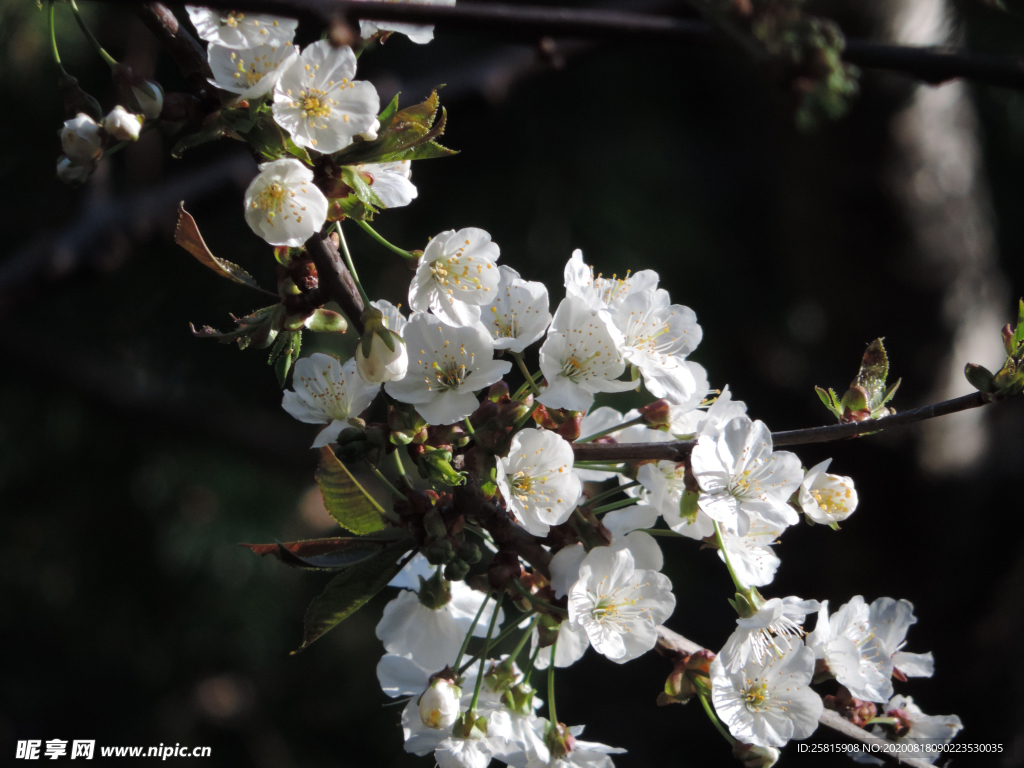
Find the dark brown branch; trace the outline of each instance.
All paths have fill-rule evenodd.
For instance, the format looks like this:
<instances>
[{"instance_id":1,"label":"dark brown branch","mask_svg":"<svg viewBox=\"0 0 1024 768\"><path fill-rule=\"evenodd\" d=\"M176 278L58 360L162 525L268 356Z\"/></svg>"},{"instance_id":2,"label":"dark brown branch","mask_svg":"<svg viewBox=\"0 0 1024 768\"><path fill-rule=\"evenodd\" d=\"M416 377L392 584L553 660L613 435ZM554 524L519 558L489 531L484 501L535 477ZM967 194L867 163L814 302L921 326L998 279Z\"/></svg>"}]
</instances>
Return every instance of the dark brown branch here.
<instances>
[{"instance_id":1,"label":"dark brown branch","mask_svg":"<svg viewBox=\"0 0 1024 768\"><path fill-rule=\"evenodd\" d=\"M317 269L319 285L329 299L335 301L347 317L351 325L362 335L364 328L361 318L364 307L362 299L349 271L343 262L337 248L329 238L315 233L305 244L307 251Z\"/></svg>"},{"instance_id":2,"label":"dark brown branch","mask_svg":"<svg viewBox=\"0 0 1024 768\"><path fill-rule=\"evenodd\" d=\"M534 41L544 37L564 37L580 39L612 39L618 41L663 42L709 45L719 39L711 27L703 22L667 16L608 10L554 8L461 2L455 6L344 0L208 0L207 5L215 8L248 10L309 19L326 24L341 20L353 23L360 19L440 25L443 30ZM978 54L954 49L891 45L848 39L844 55L845 60L862 67L896 72L933 84L966 77L979 83L1024 89L1024 60L1013 56ZM107 0L134 3L140 0Z\"/></svg>"},{"instance_id":3,"label":"dark brown branch","mask_svg":"<svg viewBox=\"0 0 1024 768\"><path fill-rule=\"evenodd\" d=\"M982 406L995 400L979 392L962 397L906 411L881 419L832 425L772 433L773 447L779 447L836 441L854 437L866 433L872 433ZM686 461L695 444L694 440L661 443L605 444L586 443L573 445L576 460L609 462L624 461L653 460Z\"/></svg>"},{"instance_id":4,"label":"dark brown branch","mask_svg":"<svg viewBox=\"0 0 1024 768\"><path fill-rule=\"evenodd\" d=\"M195 90L203 91L209 88L207 81L212 75L204 47L185 29L172 11L163 4L156 2L147 2L136 7L135 12L167 51L179 69Z\"/></svg>"},{"instance_id":5,"label":"dark brown branch","mask_svg":"<svg viewBox=\"0 0 1024 768\"><path fill-rule=\"evenodd\" d=\"M841 736L878 750L870 753L885 762L917 768L931 768L931 763L919 758L909 757L904 753L886 751L886 746L892 744L843 718L835 711L825 709L819 719L819 724L834 730ZM699 651L704 650L701 646L663 626L657 626L659 651L668 651L670 655L674 653L692 654Z\"/></svg>"}]
</instances>

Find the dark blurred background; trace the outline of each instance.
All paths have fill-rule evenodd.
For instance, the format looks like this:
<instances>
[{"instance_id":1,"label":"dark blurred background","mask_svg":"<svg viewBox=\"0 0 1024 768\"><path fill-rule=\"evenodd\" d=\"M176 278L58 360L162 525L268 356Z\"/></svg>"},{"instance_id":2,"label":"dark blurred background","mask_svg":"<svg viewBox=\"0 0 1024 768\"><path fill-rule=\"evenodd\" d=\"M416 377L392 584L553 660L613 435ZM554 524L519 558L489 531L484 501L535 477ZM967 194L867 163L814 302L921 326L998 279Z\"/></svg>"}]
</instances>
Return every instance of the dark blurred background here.
<instances>
[{"instance_id":1,"label":"dark blurred background","mask_svg":"<svg viewBox=\"0 0 1024 768\"><path fill-rule=\"evenodd\" d=\"M155 131L105 163L85 187L72 191L53 178L62 113L41 12L28 0L1 0L0 93L5 109L0 167L5 237L0 264L0 628L4 657L0 682L0 751L6 764L17 739L95 739L102 745L212 745L215 765L298 767L430 764L402 753L398 708L385 708L373 671L382 649L373 633L386 593L299 656L303 611L327 579L256 558L236 544L334 535L313 483L312 428L288 418L265 354L192 339L188 322L225 326L261 302L203 268L172 243L175 204L184 199L217 255L236 261L272 287L272 253L242 221L242 193L256 168L240 146L225 140L170 160L170 142ZM562 296L562 267L575 247L605 274L656 268L674 299L695 309L706 337L694 357L776 431L829 422L812 385L845 387L867 342L885 335L903 409L971 391L961 373L964 363L1001 364L999 333L1024 289L1024 94L956 82L936 88L869 71L849 116L807 135L795 130L790 97L734 53L660 44L567 45L562 69L550 67L527 48L442 33L427 47L397 37L362 58L360 76L411 104L441 82L450 120L443 143L462 151L458 157L415 164L418 201L379 217L379 230L409 249L444 229L479 225L501 245L503 261ZM800 525L786 533L773 594L829 599L835 608L855 594L909 598L918 609L907 650L935 652L937 676L896 686L931 714L960 714L964 741L1004 743L1003 758L958 759L956 765L1024 763L1024 668L1019 662L1024 576L1020 537L1024 404L1011 402L890 434L798 450L807 467L831 455L835 471L855 477L862 503L840 532ZM591 654L559 677L559 714L569 723L587 723L587 737L630 749L618 765L732 765L727 749L697 705L659 709L653 702L670 667L654 653L621 667ZM951 42L990 52L1024 53L1024 16L979 1L881 0L811 4L856 37L924 44ZM728 577L714 556L686 540L663 542L679 605L668 626L714 649L733 627ZM127 8L92 4L84 11L110 52L174 90L182 85L171 64ZM59 41L66 66L109 110L115 103L108 73L60 6ZM349 237L370 294L401 302L410 273L357 231ZM310 351L340 346L306 335ZM300 42L319 33L303 26Z\"/></svg>"}]
</instances>

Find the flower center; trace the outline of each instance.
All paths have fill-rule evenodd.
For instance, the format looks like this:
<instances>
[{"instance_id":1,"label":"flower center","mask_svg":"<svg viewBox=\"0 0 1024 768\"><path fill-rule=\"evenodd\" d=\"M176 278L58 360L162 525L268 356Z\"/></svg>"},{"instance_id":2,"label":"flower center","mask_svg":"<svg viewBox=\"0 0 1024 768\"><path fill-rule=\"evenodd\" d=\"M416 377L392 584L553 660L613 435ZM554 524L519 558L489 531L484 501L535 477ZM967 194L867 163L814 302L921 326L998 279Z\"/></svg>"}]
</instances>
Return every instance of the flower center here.
<instances>
[{"instance_id":1,"label":"flower center","mask_svg":"<svg viewBox=\"0 0 1024 768\"><path fill-rule=\"evenodd\" d=\"M302 110L304 118L308 120L315 118L321 118L329 116L332 112L331 105L332 100L328 98L325 91L320 90L313 88L308 89L310 90L302 91L299 96L299 105Z\"/></svg>"},{"instance_id":2,"label":"flower center","mask_svg":"<svg viewBox=\"0 0 1024 768\"><path fill-rule=\"evenodd\" d=\"M744 693L744 697L747 709L751 712L758 712L765 707L767 700L767 683L763 680L756 680L752 681L748 680L748 686Z\"/></svg>"},{"instance_id":3,"label":"flower center","mask_svg":"<svg viewBox=\"0 0 1024 768\"><path fill-rule=\"evenodd\" d=\"M811 489L811 494L821 509L829 514L842 513L847 511L847 501L851 498L852 494L851 489L845 488L838 490L830 488Z\"/></svg>"},{"instance_id":4,"label":"flower center","mask_svg":"<svg viewBox=\"0 0 1024 768\"><path fill-rule=\"evenodd\" d=\"M507 318L503 318L499 313L496 307L491 306L491 310L495 317L494 324L497 327L499 336L503 338L516 338L519 329L514 314Z\"/></svg>"},{"instance_id":5,"label":"flower center","mask_svg":"<svg viewBox=\"0 0 1024 768\"><path fill-rule=\"evenodd\" d=\"M432 366L435 372L435 376L439 386L440 391L453 391L458 390L468 377L472 371L467 371L466 366L452 362L446 363L443 367L435 361Z\"/></svg>"},{"instance_id":6,"label":"flower center","mask_svg":"<svg viewBox=\"0 0 1024 768\"><path fill-rule=\"evenodd\" d=\"M229 26L236 29L240 22L245 18L244 14L231 11L221 17L220 21L222 26Z\"/></svg>"},{"instance_id":7,"label":"flower center","mask_svg":"<svg viewBox=\"0 0 1024 768\"><path fill-rule=\"evenodd\" d=\"M279 182L271 182L262 190L254 201L253 206L268 212L267 213L268 220L272 220L278 211L280 212L284 204L285 199L289 193Z\"/></svg>"},{"instance_id":8,"label":"flower center","mask_svg":"<svg viewBox=\"0 0 1024 768\"><path fill-rule=\"evenodd\" d=\"M490 269L491 265L483 261L473 264L473 257L466 257L465 262L461 261L465 249L461 247L456 254L446 259L439 259L431 264L430 271L435 281L451 295L456 288L463 291L470 290L480 290L489 291L473 273L482 274L484 268Z\"/></svg>"},{"instance_id":9,"label":"flower center","mask_svg":"<svg viewBox=\"0 0 1024 768\"><path fill-rule=\"evenodd\" d=\"M567 359L563 361L562 368L560 375L576 383L579 378L586 373L589 365L593 360L600 356L600 350L589 357L581 360L577 354L570 355Z\"/></svg>"}]
</instances>

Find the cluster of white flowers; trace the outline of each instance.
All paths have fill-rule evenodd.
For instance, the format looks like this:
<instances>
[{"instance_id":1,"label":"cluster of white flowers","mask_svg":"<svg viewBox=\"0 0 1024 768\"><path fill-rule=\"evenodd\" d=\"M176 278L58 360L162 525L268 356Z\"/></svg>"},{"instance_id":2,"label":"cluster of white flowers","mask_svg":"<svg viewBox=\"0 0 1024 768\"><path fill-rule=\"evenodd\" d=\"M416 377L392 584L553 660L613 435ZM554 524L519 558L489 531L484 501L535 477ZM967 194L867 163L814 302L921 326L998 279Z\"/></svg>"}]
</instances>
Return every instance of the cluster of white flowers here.
<instances>
[{"instance_id":1,"label":"cluster of white flowers","mask_svg":"<svg viewBox=\"0 0 1024 768\"><path fill-rule=\"evenodd\" d=\"M408 312L384 300L371 301L350 269L363 300L362 335L347 361L321 352L296 361L282 407L301 422L323 425L312 447L343 446L383 479L375 457L405 445L431 488L420 492L402 470L406 491L394 487L396 528L407 549L417 549L390 585L401 590L385 607L376 632L385 650L376 670L385 695L408 699L401 718L406 751L433 758L442 768L484 768L495 760L519 768L612 768L616 748L577 739L583 729L559 723L550 697L545 718L530 679L546 668L552 691L555 671L580 661L589 649L620 665L651 651L677 604L657 536L690 538L717 552L735 586L736 629L691 686L731 735L748 765L771 765L786 742L813 734L825 705L812 686L834 679L852 699L884 707L878 733L899 740L950 740L961 727L958 718L928 718L892 682L934 673L932 655L903 651L908 628L917 621L909 601L855 597L830 616L827 600L761 596L782 563L773 548L786 529L801 521L837 529L859 506L852 479L829 473L830 459L807 470L795 453L775 450L771 431L725 388L712 391L705 369L689 359L703 337L694 311L673 301L653 270L605 278L573 251L564 269L564 297L552 308L548 288L499 263L500 249L484 229L470 227L438 233L417 253L394 249L417 262L407 293ZM188 6L191 23L206 42L213 85L222 92L224 110L260 119L287 147L263 164L245 192L245 220L276 252L283 266L337 214L330 175L363 150L388 145L391 127L372 83L356 80L357 52L322 39L300 50L294 43L296 20ZM144 122L161 114L151 88L135 93L139 115L118 106L99 124L83 113L64 124L59 175L69 181L84 181L110 141L134 141ZM365 155L389 161L350 165L345 180L372 191L373 209L406 206L417 197L408 153ZM661 453L681 460L579 462L575 443L659 443L689 439L690 452ZM397 31L422 44L434 34L429 26L362 21L361 35L383 40ZM626 413L594 402L617 393L647 394L654 402ZM486 574L467 575L482 554L467 532L495 554ZM286 316L299 290L292 280L269 316ZM507 656L492 653L492 641L518 634L518 644ZM526 379L516 394L503 382L513 367L513 359ZM511 543L525 540L541 555L529 560ZM494 534L477 510L487 508L505 536ZM504 625L509 603L525 614ZM291 333L311 319L287 316ZM803 624L813 612L818 622L809 634ZM375 405L388 421L370 423ZM531 373L525 354L535 355L538 371ZM390 577L402 560L385 559ZM419 0L450 6L455 0Z\"/></svg>"}]
</instances>

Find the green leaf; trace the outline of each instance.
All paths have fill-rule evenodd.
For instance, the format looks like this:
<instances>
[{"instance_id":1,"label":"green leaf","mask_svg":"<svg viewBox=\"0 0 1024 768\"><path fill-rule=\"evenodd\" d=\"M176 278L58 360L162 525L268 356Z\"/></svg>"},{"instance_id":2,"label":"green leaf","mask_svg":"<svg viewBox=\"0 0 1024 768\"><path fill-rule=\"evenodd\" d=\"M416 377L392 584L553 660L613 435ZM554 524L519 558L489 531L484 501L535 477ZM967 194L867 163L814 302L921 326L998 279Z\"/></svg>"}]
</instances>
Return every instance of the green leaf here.
<instances>
[{"instance_id":1,"label":"green leaf","mask_svg":"<svg viewBox=\"0 0 1024 768\"><path fill-rule=\"evenodd\" d=\"M868 402L874 406L883 394L888 373L888 361L881 337L871 342L864 353L858 374L851 386L862 386L868 394Z\"/></svg>"},{"instance_id":2,"label":"green leaf","mask_svg":"<svg viewBox=\"0 0 1024 768\"><path fill-rule=\"evenodd\" d=\"M375 212L374 209L379 209L385 207L370 185L358 170L349 166L343 166L340 170L341 178L354 192L357 197L371 212Z\"/></svg>"},{"instance_id":3,"label":"green leaf","mask_svg":"<svg viewBox=\"0 0 1024 768\"><path fill-rule=\"evenodd\" d=\"M245 135L245 139L255 152L267 160L272 161L282 158L288 152L286 142L291 140L281 129L270 114L261 115L253 127Z\"/></svg>"},{"instance_id":4,"label":"green leaf","mask_svg":"<svg viewBox=\"0 0 1024 768\"><path fill-rule=\"evenodd\" d=\"M359 535L379 531L385 527L384 511L376 501L355 479L346 467L337 458L329 447L321 447L321 461L315 476L321 491L325 505L330 515L343 527Z\"/></svg>"},{"instance_id":5,"label":"green leaf","mask_svg":"<svg viewBox=\"0 0 1024 768\"><path fill-rule=\"evenodd\" d=\"M1014 348L1017 349L1024 340L1024 299L1020 299L1018 321L1013 338Z\"/></svg>"},{"instance_id":6,"label":"green leaf","mask_svg":"<svg viewBox=\"0 0 1024 768\"><path fill-rule=\"evenodd\" d=\"M274 317L281 312L281 305L274 305L256 311L242 318L233 318L238 327L233 331L221 333L209 326L204 326L198 331L190 325L193 335L199 338L211 338L216 339L221 343L237 342L241 350L253 345L257 348L265 348L275 342L278 333L274 327Z\"/></svg>"},{"instance_id":7,"label":"green leaf","mask_svg":"<svg viewBox=\"0 0 1024 768\"><path fill-rule=\"evenodd\" d=\"M393 118L398 111L400 93L397 92L387 107L382 111L378 117L378 120L381 126L386 126Z\"/></svg>"},{"instance_id":8,"label":"green leaf","mask_svg":"<svg viewBox=\"0 0 1024 768\"><path fill-rule=\"evenodd\" d=\"M439 100L436 89L427 100L421 103L397 112L388 122L382 121L377 140L366 142L357 142L334 154L331 158L340 166L385 161L389 159L401 159L403 153L419 145L432 141L442 134L446 123L446 112L442 109L438 120Z\"/></svg>"},{"instance_id":9,"label":"green leaf","mask_svg":"<svg viewBox=\"0 0 1024 768\"><path fill-rule=\"evenodd\" d=\"M983 366L968 363L965 367L965 376L971 385L980 392L988 394L994 391L994 374Z\"/></svg>"},{"instance_id":10,"label":"green leaf","mask_svg":"<svg viewBox=\"0 0 1024 768\"><path fill-rule=\"evenodd\" d=\"M201 263L221 276L236 283L261 290L255 279L239 266L214 256L201 236L194 218L179 204L178 221L175 232L175 242L189 252Z\"/></svg>"},{"instance_id":11,"label":"green leaf","mask_svg":"<svg viewBox=\"0 0 1024 768\"><path fill-rule=\"evenodd\" d=\"M449 149L431 140L424 142L410 149L390 155L383 159L387 161L410 160L422 160L453 156L459 153L458 151Z\"/></svg>"},{"instance_id":12,"label":"green leaf","mask_svg":"<svg viewBox=\"0 0 1024 768\"><path fill-rule=\"evenodd\" d=\"M409 538L405 531L395 528L390 528L373 535L362 537L338 537L269 544L239 544L260 556L273 555L286 564L296 567L313 570L339 570L364 561L399 540Z\"/></svg>"},{"instance_id":13,"label":"green leaf","mask_svg":"<svg viewBox=\"0 0 1024 768\"><path fill-rule=\"evenodd\" d=\"M820 387L815 386L815 390L825 407L838 419L842 419L842 410L840 406L835 392L831 388L827 391Z\"/></svg>"},{"instance_id":14,"label":"green leaf","mask_svg":"<svg viewBox=\"0 0 1024 768\"><path fill-rule=\"evenodd\" d=\"M313 161L306 148L297 145L290 136L285 135L284 146L286 152L301 160L308 165L313 166Z\"/></svg>"},{"instance_id":15,"label":"green leaf","mask_svg":"<svg viewBox=\"0 0 1024 768\"><path fill-rule=\"evenodd\" d=\"M413 546L412 540L403 539L390 544L378 553L352 567L345 569L328 584L321 595L314 599L307 610L304 623L304 637L302 645L294 653L301 651L350 616L384 588L405 564L399 558Z\"/></svg>"},{"instance_id":16,"label":"green leaf","mask_svg":"<svg viewBox=\"0 0 1024 768\"><path fill-rule=\"evenodd\" d=\"M327 221L335 221L345 218L372 221L376 211L362 202L357 195L353 193L343 198L335 198L329 200Z\"/></svg>"},{"instance_id":17,"label":"green leaf","mask_svg":"<svg viewBox=\"0 0 1024 768\"><path fill-rule=\"evenodd\" d=\"M177 141L171 151L171 156L179 160L184 152L197 146L228 137L244 141L242 137L229 126L223 123L215 123L212 127L184 136Z\"/></svg>"},{"instance_id":18,"label":"green leaf","mask_svg":"<svg viewBox=\"0 0 1024 768\"><path fill-rule=\"evenodd\" d=\"M301 331L283 332L279 334L278 339L273 348L268 363L274 364L279 384L283 389L286 385L288 374L294 362L298 359L301 349Z\"/></svg>"}]
</instances>

